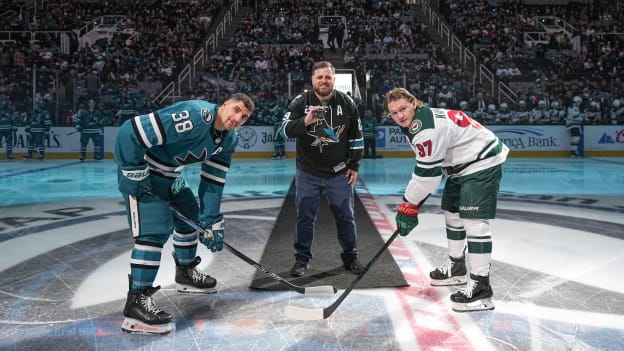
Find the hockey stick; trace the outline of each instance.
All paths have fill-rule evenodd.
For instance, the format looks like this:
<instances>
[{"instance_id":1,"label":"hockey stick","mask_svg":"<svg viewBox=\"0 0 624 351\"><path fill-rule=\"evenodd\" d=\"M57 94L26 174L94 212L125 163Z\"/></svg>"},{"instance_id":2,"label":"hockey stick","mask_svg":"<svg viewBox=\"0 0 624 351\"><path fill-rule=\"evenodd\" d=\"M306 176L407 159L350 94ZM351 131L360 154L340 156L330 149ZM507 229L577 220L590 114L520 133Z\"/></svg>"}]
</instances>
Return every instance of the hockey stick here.
<instances>
[{"instance_id":1,"label":"hockey stick","mask_svg":"<svg viewBox=\"0 0 624 351\"><path fill-rule=\"evenodd\" d=\"M70 132L65 135L69 136L72 135L81 131L77 130L76 130L71 132Z\"/></svg>"},{"instance_id":2,"label":"hockey stick","mask_svg":"<svg viewBox=\"0 0 624 351\"><path fill-rule=\"evenodd\" d=\"M223 243L226 248L236 256L251 265L257 270L282 283L290 287L295 291L301 294L328 293L336 293L337 291L336 287L330 286L302 287L294 284L267 269L232 246L224 241ZM169 207L176 216L190 226L201 233L201 235L206 235L212 237L212 232L207 231L195 222L187 217L172 205L154 194L151 190L145 190L145 193L163 202L167 203Z\"/></svg>"},{"instance_id":3,"label":"hockey stick","mask_svg":"<svg viewBox=\"0 0 624 351\"><path fill-rule=\"evenodd\" d=\"M307 308L295 306L287 306L285 310L285 314L288 319L303 320L319 320L328 318L339 306L346 298L349 294L357 285L374 263L378 260L381 255L399 235L399 231L397 229L393 234L380 249L372 259L368 263L363 270L351 284L338 298L338 299L326 308Z\"/></svg>"}]
</instances>

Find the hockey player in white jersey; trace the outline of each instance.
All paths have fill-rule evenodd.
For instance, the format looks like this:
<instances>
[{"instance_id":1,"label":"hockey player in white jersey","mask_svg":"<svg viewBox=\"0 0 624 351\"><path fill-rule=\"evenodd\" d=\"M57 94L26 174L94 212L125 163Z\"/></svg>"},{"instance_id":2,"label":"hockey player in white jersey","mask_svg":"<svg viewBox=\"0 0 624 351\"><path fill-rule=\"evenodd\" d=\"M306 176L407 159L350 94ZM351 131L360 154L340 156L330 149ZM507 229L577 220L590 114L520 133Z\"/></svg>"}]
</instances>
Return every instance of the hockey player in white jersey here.
<instances>
[{"instance_id":1,"label":"hockey player in white jersey","mask_svg":"<svg viewBox=\"0 0 624 351\"><path fill-rule=\"evenodd\" d=\"M596 125L602 122L601 117L602 119L601 107L598 101L590 101L587 109L582 113L585 123L589 125Z\"/></svg>"},{"instance_id":2,"label":"hockey player in white jersey","mask_svg":"<svg viewBox=\"0 0 624 351\"><path fill-rule=\"evenodd\" d=\"M518 125L525 125L529 124L529 115L530 111L528 109L526 101L522 100L521 99L518 103L518 109L513 112L512 117L512 124Z\"/></svg>"},{"instance_id":3,"label":"hockey player in white jersey","mask_svg":"<svg viewBox=\"0 0 624 351\"><path fill-rule=\"evenodd\" d=\"M499 110L497 113L496 117L495 124L499 124L506 125L511 124L511 121L513 112L509 110L508 103L504 102L500 104Z\"/></svg>"},{"instance_id":4,"label":"hockey player in white jersey","mask_svg":"<svg viewBox=\"0 0 624 351\"><path fill-rule=\"evenodd\" d=\"M582 102L582 98L578 96L574 96L572 102L571 106L568 107L566 115L566 127L568 128L570 135L570 157L575 158L581 156L580 149L579 149L584 119L580 109L580 106Z\"/></svg>"},{"instance_id":5,"label":"hockey player in white jersey","mask_svg":"<svg viewBox=\"0 0 624 351\"><path fill-rule=\"evenodd\" d=\"M529 122L530 124L539 125L550 124L550 120L548 112L546 109L546 105L544 100L539 100L537 105L530 111Z\"/></svg>"},{"instance_id":6,"label":"hockey player in white jersey","mask_svg":"<svg viewBox=\"0 0 624 351\"><path fill-rule=\"evenodd\" d=\"M416 155L416 166L404 193L403 200L398 207L396 218L397 226L401 235L406 236L417 226L419 209L431 193L436 190L445 173L447 177L440 206L445 217L448 248L448 257L443 265L430 272L430 283L435 286L467 284L465 288L451 295L454 310L460 312L494 309L493 294L489 276L491 263L492 235L488 220L495 217L498 191L505 161L509 150L496 135L461 111L423 107L423 103L404 88L396 88L387 93L384 102L384 109L404 133ZM466 245L470 271L467 278L465 257Z\"/></svg>"},{"instance_id":7,"label":"hockey player in white jersey","mask_svg":"<svg viewBox=\"0 0 624 351\"><path fill-rule=\"evenodd\" d=\"M125 318L122 325L123 331L161 334L170 332L172 316L155 305L151 296L160 288L152 286L160 266L162 248L169 238L173 238L176 289L181 292L215 293L216 280L196 268L201 260L196 254L198 241L214 252L223 250L224 220L220 212L220 205L226 177L237 142L236 128L245 123L254 110L253 100L243 93L236 93L220 105L201 100L181 101L156 111L129 119L120 127L113 152L118 168L118 187L124 199L128 221L134 241L130 261L129 288L123 313ZM198 191L199 207L192 190L186 185L181 173L185 165L201 162L200 181ZM213 237L199 235L196 229L172 214L171 206L212 233Z\"/></svg>"},{"instance_id":8,"label":"hockey player in white jersey","mask_svg":"<svg viewBox=\"0 0 624 351\"><path fill-rule=\"evenodd\" d=\"M624 124L624 105L623 105L621 100L619 99L614 99L612 103L612 107L610 113L610 118L609 118L612 125L623 124Z\"/></svg>"},{"instance_id":9,"label":"hockey player in white jersey","mask_svg":"<svg viewBox=\"0 0 624 351\"><path fill-rule=\"evenodd\" d=\"M549 118L551 122L551 124L555 125L559 125L564 124L565 115L565 111L561 108L561 104L557 101L553 101L551 104L551 108L548 111Z\"/></svg>"}]
</instances>

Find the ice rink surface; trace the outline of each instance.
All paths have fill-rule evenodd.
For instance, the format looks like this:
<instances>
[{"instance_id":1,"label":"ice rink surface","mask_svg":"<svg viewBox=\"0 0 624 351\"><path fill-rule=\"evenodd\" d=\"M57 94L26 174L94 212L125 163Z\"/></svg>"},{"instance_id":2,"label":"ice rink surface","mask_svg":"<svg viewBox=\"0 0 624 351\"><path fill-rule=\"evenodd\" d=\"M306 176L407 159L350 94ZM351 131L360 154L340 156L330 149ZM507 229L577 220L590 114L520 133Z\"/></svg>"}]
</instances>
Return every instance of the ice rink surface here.
<instances>
[{"instance_id":1,"label":"ice rink surface","mask_svg":"<svg viewBox=\"0 0 624 351\"><path fill-rule=\"evenodd\" d=\"M201 247L202 269L218 280L218 293L206 295L175 292L173 259L167 254L172 246L166 246L157 282L163 288L153 297L157 305L173 315L174 331L164 336L128 334L121 332L132 242L116 182L116 168L113 160L80 163L73 160L20 161L0 162L0 350L299 350L304 351L339 350L624 350L624 285L621 269L624 265L624 158L563 159L532 159L510 158L505 167L497 218L492 221L493 246L491 279L496 307L492 312L453 313L448 296L457 288L434 288L428 284L428 272L444 258L446 245L444 221L439 209L440 190L428 199L419 218L421 224L408 236L397 239L389 248L410 286L399 289L355 289L328 319L311 321L290 320L285 317L286 306L323 308L331 304L344 290L335 295L302 295L292 291L261 291L248 289L255 268L225 250L214 255ZM226 220L226 242L258 262L295 171L294 160L235 159L228 175L222 211ZM394 232L394 212L413 169L414 159L363 159L357 190L384 240ZM187 181L196 192L199 176L198 167L189 167L183 172ZM266 267L285 277L290 267Z\"/></svg>"}]
</instances>

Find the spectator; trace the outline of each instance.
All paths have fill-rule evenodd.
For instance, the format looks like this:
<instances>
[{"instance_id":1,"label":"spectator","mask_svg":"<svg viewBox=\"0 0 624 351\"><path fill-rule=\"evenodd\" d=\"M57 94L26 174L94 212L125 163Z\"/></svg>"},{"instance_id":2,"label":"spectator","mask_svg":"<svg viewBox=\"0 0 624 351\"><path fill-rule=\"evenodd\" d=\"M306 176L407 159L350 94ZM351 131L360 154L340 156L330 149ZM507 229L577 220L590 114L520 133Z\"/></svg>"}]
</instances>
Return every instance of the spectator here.
<instances>
[{"instance_id":1,"label":"spectator","mask_svg":"<svg viewBox=\"0 0 624 351\"><path fill-rule=\"evenodd\" d=\"M363 269L358 260L357 236L354 214L354 187L362 157L363 141L361 126L357 108L353 100L344 93L335 89L335 68L330 62L320 61L313 65L311 82L313 89L300 94L289 104L280 130L284 139L296 137L297 147L295 185L296 189L295 202L297 213L294 247L296 261L290 271L291 276L299 277L304 275L312 258L311 246L314 234L314 222L317 218L321 194L325 193L337 223L338 240L342 248L341 256L345 269L359 275Z\"/></svg>"}]
</instances>

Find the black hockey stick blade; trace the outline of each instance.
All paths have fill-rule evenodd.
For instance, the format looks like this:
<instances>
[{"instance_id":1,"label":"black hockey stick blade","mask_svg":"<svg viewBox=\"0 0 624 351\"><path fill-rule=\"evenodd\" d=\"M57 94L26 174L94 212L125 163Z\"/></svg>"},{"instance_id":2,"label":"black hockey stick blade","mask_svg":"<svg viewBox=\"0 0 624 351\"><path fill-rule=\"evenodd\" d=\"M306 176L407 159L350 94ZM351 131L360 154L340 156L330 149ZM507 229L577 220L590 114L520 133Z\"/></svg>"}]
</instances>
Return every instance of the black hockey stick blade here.
<instances>
[{"instance_id":1,"label":"black hockey stick blade","mask_svg":"<svg viewBox=\"0 0 624 351\"><path fill-rule=\"evenodd\" d=\"M338 291L335 287L331 286L302 287L294 284L267 269L232 246L224 241L224 246L232 253L239 258L253 266L257 270L278 281L288 286L293 290L301 294L334 294ZM203 234L208 233L211 237L212 233L207 232L207 231L194 221L187 217L172 205L157 196L150 190L146 190L145 193L155 198L168 204L173 213L179 218L193 228Z\"/></svg>"},{"instance_id":2,"label":"black hockey stick blade","mask_svg":"<svg viewBox=\"0 0 624 351\"><path fill-rule=\"evenodd\" d=\"M357 285L373 265L390 245L399 235L399 231L397 229L376 254L368 263L360 274L356 278L338 298L337 300L330 305L324 308L307 308L296 306L287 306L285 310L285 314L288 319L301 320L319 320L328 318L339 306L346 298L349 294Z\"/></svg>"}]
</instances>

